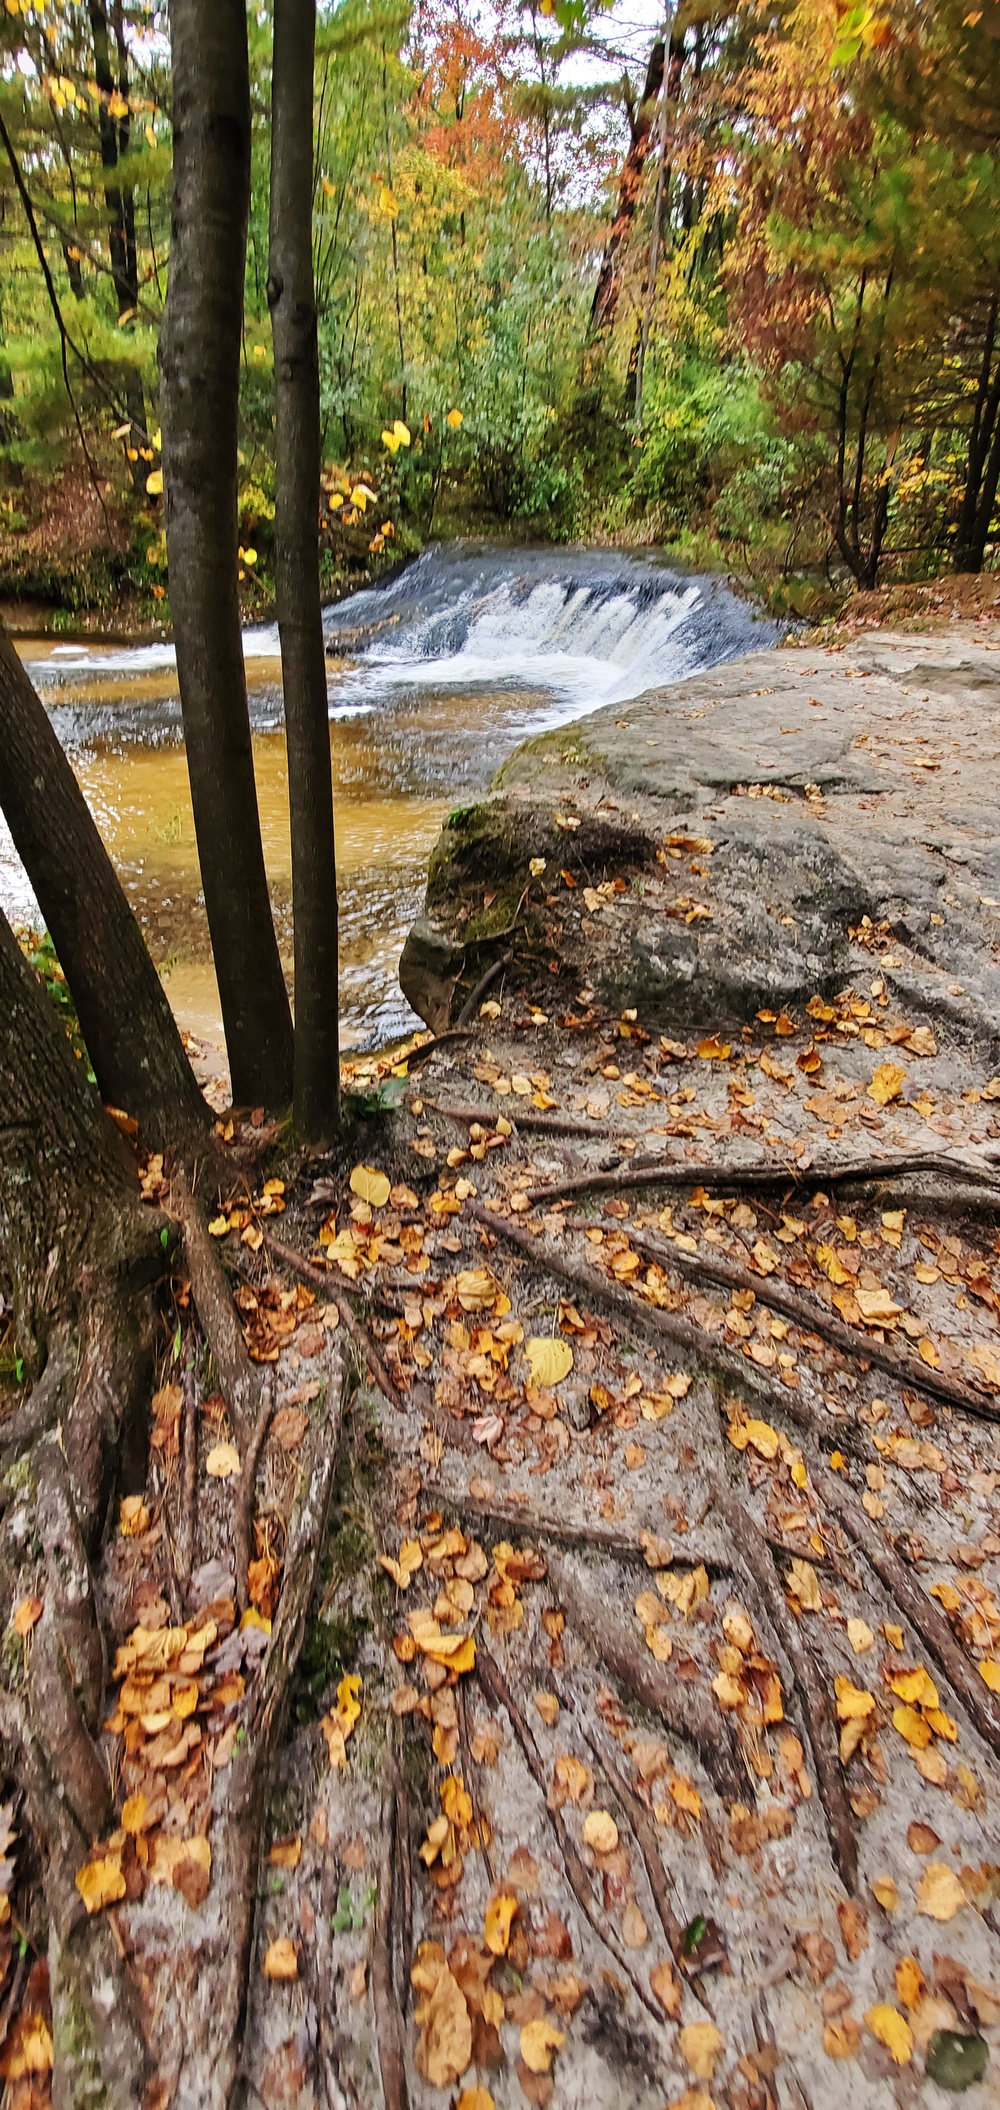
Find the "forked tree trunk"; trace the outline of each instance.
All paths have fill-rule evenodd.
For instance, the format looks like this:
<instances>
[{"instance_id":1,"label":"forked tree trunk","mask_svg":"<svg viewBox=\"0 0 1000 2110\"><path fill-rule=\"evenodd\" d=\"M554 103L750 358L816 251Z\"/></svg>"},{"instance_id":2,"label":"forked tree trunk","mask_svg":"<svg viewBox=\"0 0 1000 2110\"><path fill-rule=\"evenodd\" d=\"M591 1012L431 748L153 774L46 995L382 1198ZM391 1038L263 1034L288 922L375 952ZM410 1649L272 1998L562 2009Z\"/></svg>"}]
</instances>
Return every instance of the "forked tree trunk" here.
<instances>
[{"instance_id":1,"label":"forked tree trunk","mask_svg":"<svg viewBox=\"0 0 1000 2110\"><path fill-rule=\"evenodd\" d=\"M246 14L243 0L175 0L171 9L174 152L172 223L168 297L160 347L163 447L170 588L181 700L200 866L226 1033L234 1100L286 1105L292 1093L292 1025L274 929L262 849L249 723L238 594L238 403L250 165L250 105Z\"/></svg>"},{"instance_id":2,"label":"forked tree trunk","mask_svg":"<svg viewBox=\"0 0 1000 2110\"><path fill-rule=\"evenodd\" d=\"M281 647L291 824L295 983L294 1110L296 1126L305 1141L326 1144L336 1131L339 1109L339 1029L337 884L326 669L320 595L318 522L321 443L317 325L312 262L313 113L315 0L274 0L269 271L267 289L274 340L276 395L276 598Z\"/></svg>"},{"instance_id":3,"label":"forked tree trunk","mask_svg":"<svg viewBox=\"0 0 1000 2110\"><path fill-rule=\"evenodd\" d=\"M0 632L0 803L65 972L102 1097L137 1118L145 1140L157 1149L184 1139L205 1126L208 1113L187 1060L167 998L77 780L43 706L4 630Z\"/></svg>"}]
</instances>

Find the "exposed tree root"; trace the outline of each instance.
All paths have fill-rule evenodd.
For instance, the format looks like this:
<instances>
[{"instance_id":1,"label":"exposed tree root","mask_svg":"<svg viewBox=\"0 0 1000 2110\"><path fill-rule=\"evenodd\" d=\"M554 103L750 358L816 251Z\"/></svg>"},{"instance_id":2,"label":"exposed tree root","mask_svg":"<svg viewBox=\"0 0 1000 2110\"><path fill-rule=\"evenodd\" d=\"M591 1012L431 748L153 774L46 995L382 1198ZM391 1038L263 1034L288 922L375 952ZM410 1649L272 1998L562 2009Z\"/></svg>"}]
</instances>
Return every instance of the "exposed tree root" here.
<instances>
[{"instance_id":1,"label":"exposed tree root","mask_svg":"<svg viewBox=\"0 0 1000 2110\"><path fill-rule=\"evenodd\" d=\"M624 1949L610 1926L598 1916L589 1874L579 1854L560 1809L551 1805L548 1792L549 1782L534 1738L495 1659L481 1642L477 1654L477 1668L483 1691L492 1706L502 1708L507 1714L526 1762L540 1792L548 1817L556 1835L569 1883L578 1904L599 1940L614 1956L643 2006L659 2024L664 2017L633 1968Z\"/></svg>"},{"instance_id":2,"label":"exposed tree root","mask_svg":"<svg viewBox=\"0 0 1000 2110\"><path fill-rule=\"evenodd\" d=\"M207 1231L204 1215L183 1172L176 1172L171 1185L170 1207L182 1230L193 1298L217 1371L239 1448L243 1450L252 1432L260 1404L260 1375L250 1358L224 1270Z\"/></svg>"},{"instance_id":3,"label":"exposed tree root","mask_svg":"<svg viewBox=\"0 0 1000 2110\"><path fill-rule=\"evenodd\" d=\"M246 1451L237 1487L233 1537L236 1597L237 1607L242 1614L248 1603L248 1569L250 1554L250 1539L256 1477L260 1455L273 1414L275 1401L273 1381L269 1373L264 1382L264 1397Z\"/></svg>"},{"instance_id":4,"label":"exposed tree root","mask_svg":"<svg viewBox=\"0 0 1000 2110\"><path fill-rule=\"evenodd\" d=\"M569 1562L558 1556L549 1556L549 1575L558 1599L575 1626L619 1683L662 1721L667 1728L693 1745L718 1794L732 1801L745 1793L746 1773L729 1725L711 1700L696 1685L680 1686L649 1653L637 1649L612 1608L606 1607L597 1593L585 1585Z\"/></svg>"},{"instance_id":5,"label":"exposed tree root","mask_svg":"<svg viewBox=\"0 0 1000 2110\"><path fill-rule=\"evenodd\" d=\"M379 2066L385 2110L410 2110L405 2065L405 2037L404 2024L392 1972L393 1916L398 1815L397 1790L392 1763L387 1759L387 1782L382 1802L377 1905L371 1955L371 1983Z\"/></svg>"},{"instance_id":6,"label":"exposed tree root","mask_svg":"<svg viewBox=\"0 0 1000 2110\"><path fill-rule=\"evenodd\" d=\"M985 1162L975 1165L944 1153L868 1159L811 1161L808 1165L696 1163L684 1161L641 1160L619 1170L587 1173L528 1189L530 1201L544 1203L588 1192L622 1192L660 1187L710 1186L714 1191L781 1191L807 1187L813 1190L841 1185L875 1186L924 1174L938 1175L985 1190L1000 1209L1000 1177Z\"/></svg>"},{"instance_id":7,"label":"exposed tree root","mask_svg":"<svg viewBox=\"0 0 1000 2110\"><path fill-rule=\"evenodd\" d=\"M672 1270L690 1279L703 1280L731 1290L751 1291L757 1301L791 1319L800 1329L816 1334L846 1355L865 1361L889 1375L894 1381L982 1420L1000 1423L1000 1409L983 1396L934 1372L927 1365L904 1350L889 1347L860 1334L832 1315L818 1299L796 1292L729 1261L687 1254L629 1226L628 1237L634 1248L667 1270Z\"/></svg>"},{"instance_id":8,"label":"exposed tree root","mask_svg":"<svg viewBox=\"0 0 1000 2110\"><path fill-rule=\"evenodd\" d=\"M182 1377L183 1405L181 1444L181 1499L176 1541L176 1569L178 1585L183 1597L191 1578L196 1538L197 1500L197 1406L193 1348L189 1338Z\"/></svg>"},{"instance_id":9,"label":"exposed tree root","mask_svg":"<svg viewBox=\"0 0 1000 2110\"><path fill-rule=\"evenodd\" d=\"M238 2100L249 1997L263 1827L273 1764L289 1686L300 1652L325 1531L340 1442L346 1365L336 1338L330 1344L324 1396L316 1403L310 1432L300 1460L297 1490L287 1533L285 1567L269 1643L257 1682L248 1687L244 1732L227 1771L216 1777L212 1879L191 1986L194 2011L181 2046L172 2038L172 2058L162 2068L174 2080L177 2100L222 2107Z\"/></svg>"},{"instance_id":10,"label":"exposed tree root","mask_svg":"<svg viewBox=\"0 0 1000 2110\"><path fill-rule=\"evenodd\" d=\"M756 1369L695 1322L646 1303L587 1264L564 1256L547 1240L514 1221L500 1216L477 1201L466 1201L464 1210L493 1235L513 1244L530 1256L537 1268L567 1282L594 1301L601 1302L626 1318L635 1329L665 1339L695 1358L707 1371L716 1372L725 1383L769 1401L778 1395Z\"/></svg>"},{"instance_id":11,"label":"exposed tree root","mask_svg":"<svg viewBox=\"0 0 1000 2110\"><path fill-rule=\"evenodd\" d=\"M888 1541L877 1533L851 1493L839 1486L831 1473L813 1467L813 1476L826 1504L876 1572L894 1602L912 1624L979 1731L996 1754L1000 1757L1000 1703L990 1692L978 1672L977 1666L965 1655L946 1621Z\"/></svg>"},{"instance_id":12,"label":"exposed tree root","mask_svg":"<svg viewBox=\"0 0 1000 2110\"><path fill-rule=\"evenodd\" d=\"M389 1373L368 1332L357 1318L347 1297L336 1286L331 1276L307 1260L293 1248L264 1232L264 1243L273 1256L326 1296L336 1307L346 1331L375 1384L391 1404L398 1408L404 1404L402 1393Z\"/></svg>"},{"instance_id":13,"label":"exposed tree root","mask_svg":"<svg viewBox=\"0 0 1000 2110\"><path fill-rule=\"evenodd\" d=\"M539 1512L529 1506L480 1500L470 1495L434 1489L434 1497L458 1515L470 1520L494 1524L528 1538L534 1537L573 1549L590 1549L625 1564L642 1566L644 1557L641 1546L635 1539L599 1525L567 1522ZM709 1573L729 1573L731 1564L721 1558L717 1547L709 1547L693 1532L689 1531L674 1552L674 1561L681 1566L704 1565Z\"/></svg>"},{"instance_id":14,"label":"exposed tree root","mask_svg":"<svg viewBox=\"0 0 1000 2110\"><path fill-rule=\"evenodd\" d=\"M760 1560L761 1540L745 1510L716 1484L713 1501L725 1522L749 1591L758 1599L788 1661L799 1698L836 1866L848 1895L856 1893L858 1868L857 1844L828 1689L799 1630L769 1559Z\"/></svg>"}]
</instances>

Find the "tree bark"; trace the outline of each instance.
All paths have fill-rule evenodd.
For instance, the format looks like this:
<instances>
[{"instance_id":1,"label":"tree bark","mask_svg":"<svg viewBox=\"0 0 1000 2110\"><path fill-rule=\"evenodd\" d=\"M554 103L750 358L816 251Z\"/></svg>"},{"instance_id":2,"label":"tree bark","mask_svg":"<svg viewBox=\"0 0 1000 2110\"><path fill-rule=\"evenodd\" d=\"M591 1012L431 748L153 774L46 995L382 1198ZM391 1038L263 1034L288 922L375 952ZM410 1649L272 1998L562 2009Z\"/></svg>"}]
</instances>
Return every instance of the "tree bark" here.
<instances>
[{"instance_id":1,"label":"tree bark","mask_svg":"<svg viewBox=\"0 0 1000 2110\"><path fill-rule=\"evenodd\" d=\"M640 105L632 122L630 143L620 176L616 214L606 242L592 303L590 318L591 333L595 335L611 330L616 315L620 283L618 267L619 255L629 239L641 189L642 177L650 145L655 108L663 83L665 48L663 39L657 39L652 46Z\"/></svg>"},{"instance_id":2,"label":"tree bark","mask_svg":"<svg viewBox=\"0 0 1000 2110\"><path fill-rule=\"evenodd\" d=\"M286 1105L292 1092L292 1025L273 924L261 842L248 713L238 594L238 399L250 169L250 98L246 16L243 0L175 0L171 11L174 150L172 225L168 296L160 347L161 393L168 557L179 682L200 865L225 1027L234 1100Z\"/></svg>"},{"instance_id":3,"label":"tree bark","mask_svg":"<svg viewBox=\"0 0 1000 2110\"><path fill-rule=\"evenodd\" d=\"M145 1140L158 1149L204 1128L208 1113L187 1060L167 998L84 797L47 714L5 632L0 627L0 802L65 973L102 1097L136 1117Z\"/></svg>"},{"instance_id":4,"label":"tree bark","mask_svg":"<svg viewBox=\"0 0 1000 2110\"><path fill-rule=\"evenodd\" d=\"M0 1567L4 1597L16 1594L25 1545L44 1563L44 1601L21 1688L0 1697L4 1759L22 1786L41 1855L49 1927L58 2102L101 2100L122 2110L141 2100L148 2064L136 1996L109 1923L87 1918L74 1878L110 1814L110 1784L96 1745L106 1666L90 1564L104 1529L122 1447L146 1410L153 1370L152 1285L160 1263L156 1223L142 1207L123 1147L4 919L0 915L0 1255L13 1291L18 1343L37 1375L27 1405L5 1420L0 1435L2 1468L26 1451L30 1471L23 1498L30 1506L27 1534L2 1533Z\"/></svg>"},{"instance_id":5,"label":"tree bark","mask_svg":"<svg viewBox=\"0 0 1000 2110\"><path fill-rule=\"evenodd\" d=\"M337 1130L339 1110L339 1029L337 884L327 683L319 579L319 488L321 445L317 326L312 259L313 107L315 0L275 0L272 101L269 276L267 290L274 340L276 395L276 598L281 647L291 824L295 983L294 1110L296 1128L307 1143L326 1144Z\"/></svg>"},{"instance_id":6,"label":"tree bark","mask_svg":"<svg viewBox=\"0 0 1000 2110\"><path fill-rule=\"evenodd\" d=\"M131 186L122 186L118 176L119 162L130 146L131 112L116 117L111 109L116 92L128 101L127 49L120 0L114 0L115 30L119 61L119 80L115 82L110 53L107 0L88 0L95 64L95 81L99 94L98 121L104 184L110 266L117 300L119 320L135 313L138 301L138 263L135 232L134 195ZM130 362L121 369L125 404L130 420L129 449L136 458L129 463L136 497L144 497L148 465L139 450L149 449L144 391L139 367Z\"/></svg>"}]
</instances>

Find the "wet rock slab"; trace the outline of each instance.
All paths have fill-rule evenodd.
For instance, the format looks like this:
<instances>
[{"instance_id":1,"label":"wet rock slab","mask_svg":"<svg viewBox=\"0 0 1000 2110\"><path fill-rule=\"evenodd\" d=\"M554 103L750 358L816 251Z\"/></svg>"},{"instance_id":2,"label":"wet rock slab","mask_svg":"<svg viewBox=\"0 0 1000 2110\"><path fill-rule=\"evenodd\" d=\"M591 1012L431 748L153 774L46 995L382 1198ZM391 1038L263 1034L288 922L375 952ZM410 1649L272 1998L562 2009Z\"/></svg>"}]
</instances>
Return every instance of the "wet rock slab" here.
<instances>
[{"instance_id":1,"label":"wet rock slab","mask_svg":"<svg viewBox=\"0 0 1000 2110\"><path fill-rule=\"evenodd\" d=\"M839 987L866 966L953 1028L989 1042L1000 1036L1000 836L995 803L1000 747L1000 647L993 624L951 623L933 636L871 631L848 647L797 646L758 653L600 712L521 747L501 771L487 800L450 816L431 863L425 912L405 948L399 976L409 1000L436 1029L445 1022L456 986L467 992L491 958L490 939L521 919L528 931L529 964L551 995L552 960L572 983L588 982L608 1004L637 1007L646 1023L677 1032L744 1021L762 1006L780 1007ZM545 859L545 872L531 875L530 860Z\"/></svg>"}]
</instances>

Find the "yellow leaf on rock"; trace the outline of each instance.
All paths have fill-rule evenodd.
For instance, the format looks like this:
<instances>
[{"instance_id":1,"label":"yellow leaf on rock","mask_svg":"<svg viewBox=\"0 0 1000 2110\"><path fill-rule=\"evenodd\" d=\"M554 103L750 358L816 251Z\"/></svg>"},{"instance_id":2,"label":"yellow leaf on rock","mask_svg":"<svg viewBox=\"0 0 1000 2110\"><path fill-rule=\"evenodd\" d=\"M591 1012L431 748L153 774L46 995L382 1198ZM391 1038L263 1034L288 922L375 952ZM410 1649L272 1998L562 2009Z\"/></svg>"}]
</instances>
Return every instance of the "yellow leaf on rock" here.
<instances>
[{"instance_id":1,"label":"yellow leaf on rock","mask_svg":"<svg viewBox=\"0 0 1000 2110\"><path fill-rule=\"evenodd\" d=\"M479 2085L463 2090L456 2102L455 2110L495 2110L495 2100L487 2089Z\"/></svg>"},{"instance_id":2,"label":"yellow leaf on rock","mask_svg":"<svg viewBox=\"0 0 1000 2110\"><path fill-rule=\"evenodd\" d=\"M284 1937L272 1941L269 1945L264 1958L262 1967L264 1975L270 1980L278 1982L288 1982L296 1980L298 1976L298 1962L294 1943L290 1938Z\"/></svg>"},{"instance_id":3,"label":"yellow leaf on rock","mask_svg":"<svg viewBox=\"0 0 1000 2110\"><path fill-rule=\"evenodd\" d=\"M1000 1694L1000 1661L993 1659L981 1660L978 1666L979 1672L985 1683L992 1692Z\"/></svg>"},{"instance_id":4,"label":"yellow leaf on rock","mask_svg":"<svg viewBox=\"0 0 1000 2110\"><path fill-rule=\"evenodd\" d=\"M878 1105L887 1105L899 1097L907 1080L907 1072L897 1064L889 1062L877 1066L866 1094Z\"/></svg>"},{"instance_id":5,"label":"yellow leaf on rock","mask_svg":"<svg viewBox=\"0 0 1000 2110\"><path fill-rule=\"evenodd\" d=\"M891 1876L882 1876L875 1880L872 1886L874 1896L879 1904L888 1912L895 1912L899 1909L900 1898L897 1884Z\"/></svg>"},{"instance_id":6,"label":"yellow leaf on rock","mask_svg":"<svg viewBox=\"0 0 1000 2110\"><path fill-rule=\"evenodd\" d=\"M378 1555L378 1563L390 1576L401 1590L407 1590L413 1576L423 1565L423 1554L419 1542L415 1540L404 1540L400 1547L398 1560L386 1555Z\"/></svg>"},{"instance_id":7,"label":"yellow leaf on rock","mask_svg":"<svg viewBox=\"0 0 1000 2110\"><path fill-rule=\"evenodd\" d=\"M838 1676L835 1681L836 1709L838 1719L842 1722L867 1719L875 1711L876 1703L874 1695L864 1689L857 1688L845 1676Z\"/></svg>"},{"instance_id":8,"label":"yellow leaf on rock","mask_svg":"<svg viewBox=\"0 0 1000 2110\"><path fill-rule=\"evenodd\" d=\"M909 1705L937 1707L938 1703L938 1693L933 1681L923 1665L907 1670L893 1671L888 1678L890 1688L897 1698Z\"/></svg>"},{"instance_id":9,"label":"yellow leaf on rock","mask_svg":"<svg viewBox=\"0 0 1000 2110\"><path fill-rule=\"evenodd\" d=\"M416 2065L432 2087L448 2088L464 2073L472 2057L472 2025L464 1994L450 1970L444 1952L437 1942L427 1941L421 1944L411 1972L411 1983L422 1996L416 2007L415 2018L420 2034L416 2049Z\"/></svg>"},{"instance_id":10,"label":"yellow leaf on rock","mask_svg":"<svg viewBox=\"0 0 1000 2110\"><path fill-rule=\"evenodd\" d=\"M711 2080L718 2059L724 2047L724 2038L714 2023L707 2021L687 2025L680 2031L679 2042L682 2055L686 2063L698 2079Z\"/></svg>"},{"instance_id":11,"label":"yellow leaf on rock","mask_svg":"<svg viewBox=\"0 0 1000 2110\"><path fill-rule=\"evenodd\" d=\"M942 1862L931 1862L922 1875L917 1890L917 1912L943 1922L950 1921L967 1902L964 1888L952 1869Z\"/></svg>"},{"instance_id":12,"label":"yellow leaf on rock","mask_svg":"<svg viewBox=\"0 0 1000 2110\"><path fill-rule=\"evenodd\" d=\"M376 1169L358 1164L351 1172L349 1184L351 1192L359 1199L375 1208L383 1208L389 1199L392 1184L384 1173Z\"/></svg>"},{"instance_id":13,"label":"yellow leaf on rock","mask_svg":"<svg viewBox=\"0 0 1000 2110\"><path fill-rule=\"evenodd\" d=\"M817 1571L810 1562L797 1558L792 1560L787 1580L788 1593L803 1611L818 1612L822 1607Z\"/></svg>"},{"instance_id":14,"label":"yellow leaf on rock","mask_svg":"<svg viewBox=\"0 0 1000 2110\"><path fill-rule=\"evenodd\" d=\"M236 1476L240 1471L240 1459L238 1451L232 1443L220 1443L209 1451L206 1461L206 1472L211 1478L224 1479Z\"/></svg>"},{"instance_id":15,"label":"yellow leaf on rock","mask_svg":"<svg viewBox=\"0 0 1000 2110\"><path fill-rule=\"evenodd\" d=\"M899 1734L915 1749L925 1748L932 1741L932 1730L922 1715L912 1706L901 1704L894 1708L892 1717L893 1725Z\"/></svg>"},{"instance_id":16,"label":"yellow leaf on rock","mask_svg":"<svg viewBox=\"0 0 1000 2110\"><path fill-rule=\"evenodd\" d=\"M573 1367L573 1350L568 1342L558 1337L530 1338L525 1342L525 1351L531 1372L532 1382L537 1386L545 1388L554 1387L563 1381Z\"/></svg>"},{"instance_id":17,"label":"yellow leaf on rock","mask_svg":"<svg viewBox=\"0 0 1000 2110\"><path fill-rule=\"evenodd\" d=\"M43 1601L36 1596L27 1596L19 1602L13 1614L12 1625L20 1638L25 1639L39 1619L43 1609Z\"/></svg>"},{"instance_id":18,"label":"yellow leaf on rock","mask_svg":"<svg viewBox=\"0 0 1000 2110\"><path fill-rule=\"evenodd\" d=\"M913 2048L913 2034L911 2028L899 2011L889 2004L879 2004L866 2011L865 2019L871 2032L886 2048L896 2065L905 2065L911 2060Z\"/></svg>"},{"instance_id":19,"label":"yellow leaf on rock","mask_svg":"<svg viewBox=\"0 0 1000 2110\"><path fill-rule=\"evenodd\" d=\"M710 1060L728 1060L731 1054L731 1044L722 1041L716 1033L700 1041L697 1046L697 1054L701 1059Z\"/></svg>"},{"instance_id":20,"label":"yellow leaf on rock","mask_svg":"<svg viewBox=\"0 0 1000 2110\"><path fill-rule=\"evenodd\" d=\"M895 1968L895 1982L897 1994L903 2005L912 2011L920 2005L925 1989L925 1981L919 1964L913 1956L907 1955L898 1961Z\"/></svg>"},{"instance_id":21,"label":"yellow leaf on rock","mask_svg":"<svg viewBox=\"0 0 1000 2110\"><path fill-rule=\"evenodd\" d=\"M522 2026L520 2032L520 2051L523 2062L530 2072L537 2074L545 2074L551 2071L552 2053L560 2048L566 2042L566 2033L555 2026L544 2017L540 2017Z\"/></svg>"},{"instance_id":22,"label":"yellow leaf on rock","mask_svg":"<svg viewBox=\"0 0 1000 2110\"><path fill-rule=\"evenodd\" d=\"M585 1843L598 1853L605 1854L613 1852L618 1845L619 1835L617 1824L608 1812L598 1809L588 1813L583 1826L583 1836Z\"/></svg>"},{"instance_id":23,"label":"yellow leaf on rock","mask_svg":"<svg viewBox=\"0 0 1000 2110\"><path fill-rule=\"evenodd\" d=\"M121 1497L119 1508L119 1523L122 1537L136 1537L143 1536L150 1526L150 1512L143 1498L137 1495Z\"/></svg>"},{"instance_id":24,"label":"yellow leaf on rock","mask_svg":"<svg viewBox=\"0 0 1000 2110\"><path fill-rule=\"evenodd\" d=\"M486 1910L484 1939L486 1946L495 1956L502 1956L506 1954L509 1942L511 1925L519 1909L517 1897L507 1893L500 1893L491 1900Z\"/></svg>"},{"instance_id":25,"label":"yellow leaf on rock","mask_svg":"<svg viewBox=\"0 0 1000 2110\"><path fill-rule=\"evenodd\" d=\"M96 1858L78 1871L75 1882L88 1914L92 1915L126 1896L126 1882L118 1858L110 1856Z\"/></svg>"},{"instance_id":26,"label":"yellow leaf on rock","mask_svg":"<svg viewBox=\"0 0 1000 2110\"><path fill-rule=\"evenodd\" d=\"M848 1641L856 1654L866 1653L874 1644L874 1632L862 1618L850 1618L847 1622L846 1629Z\"/></svg>"}]
</instances>

